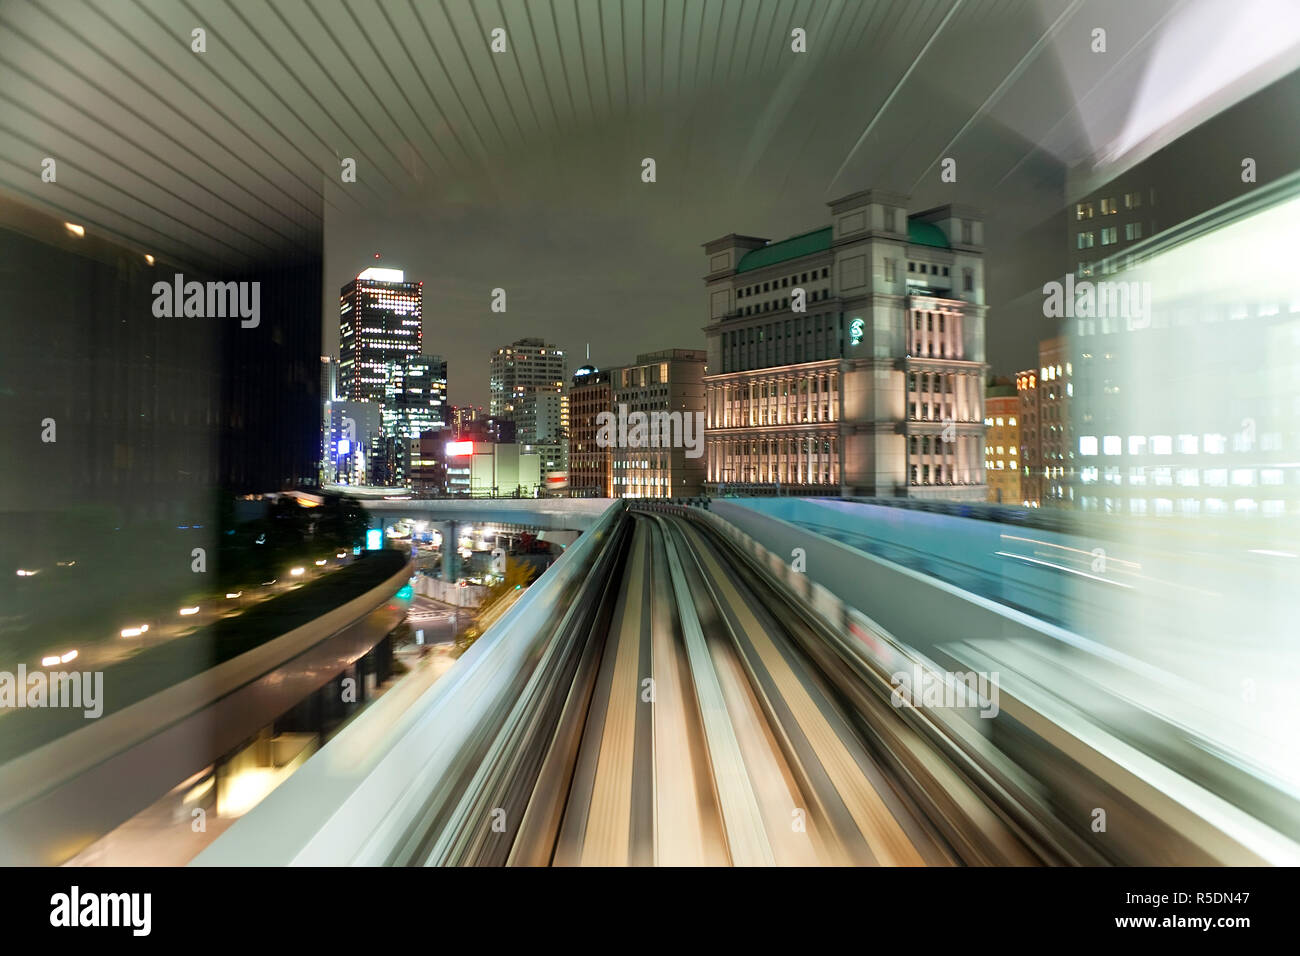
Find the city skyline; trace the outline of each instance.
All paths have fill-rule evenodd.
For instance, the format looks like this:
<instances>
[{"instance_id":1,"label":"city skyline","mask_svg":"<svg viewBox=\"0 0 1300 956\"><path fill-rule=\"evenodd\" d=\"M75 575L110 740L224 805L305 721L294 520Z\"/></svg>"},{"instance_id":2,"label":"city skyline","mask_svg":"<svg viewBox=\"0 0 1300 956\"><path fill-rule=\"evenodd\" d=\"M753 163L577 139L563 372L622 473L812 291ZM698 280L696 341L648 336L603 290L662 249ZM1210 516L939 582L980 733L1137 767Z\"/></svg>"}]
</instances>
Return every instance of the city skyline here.
<instances>
[{"instance_id":1,"label":"city skyline","mask_svg":"<svg viewBox=\"0 0 1300 956\"><path fill-rule=\"evenodd\" d=\"M1300 561L1300 123L1300 9L1295 0L226 0L0 0L0 296L6 318L0 384L0 865L27 867L11 921L20 932L99 927L184 944L201 924L308 947L340 921L314 912L342 866L374 874L347 897L356 924L431 867L518 867L671 868L674 882L707 868L909 867L906 882L961 884L941 905L884 874L889 911L912 923L1006 924L1014 938L1049 939L1079 929L1251 927L1271 872L1300 865L1300 645L1294 640ZM284 884L256 914L212 914L210 887L233 874ZM1122 866L1211 875L1206 892L1133 887ZM1038 869L1090 868L1064 898Z\"/></svg>"}]
</instances>

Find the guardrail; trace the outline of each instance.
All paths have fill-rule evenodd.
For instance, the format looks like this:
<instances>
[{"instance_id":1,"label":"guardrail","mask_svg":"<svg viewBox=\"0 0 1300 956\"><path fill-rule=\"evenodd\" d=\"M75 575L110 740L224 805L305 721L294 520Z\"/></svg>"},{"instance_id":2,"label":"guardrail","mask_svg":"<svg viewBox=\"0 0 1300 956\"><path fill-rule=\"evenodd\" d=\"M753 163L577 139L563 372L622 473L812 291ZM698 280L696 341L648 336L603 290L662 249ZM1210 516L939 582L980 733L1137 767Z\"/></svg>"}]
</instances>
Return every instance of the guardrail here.
<instances>
[{"instance_id":1,"label":"guardrail","mask_svg":"<svg viewBox=\"0 0 1300 956\"><path fill-rule=\"evenodd\" d=\"M958 758L964 774L990 790L1004 814L1070 861L1150 865L1298 865L1300 843L1093 723L1059 699L1024 682L1010 688L1001 683L996 717L972 719L970 709L939 706L901 709L903 717ZM920 632L960 639L971 632L1017 639L1049 637L1069 643L1076 639L1070 633L916 572L803 531L799 527L733 503L715 500L708 512L694 512L694 519L708 522L765 571L773 583L801 599L819 615L846 664L887 694L897 685L891 678L901 673L941 687L952 683L951 671L862 612L862 607L904 607ZM793 543L804 549L808 566L816 566L824 584L795 569L787 556Z\"/></svg>"},{"instance_id":2,"label":"guardrail","mask_svg":"<svg viewBox=\"0 0 1300 956\"><path fill-rule=\"evenodd\" d=\"M397 626L405 615L406 601L395 601L395 595L410 579L413 564L409 559L398 572L363 594L290 631L0 765L0 860L9 865L58 865L165 794L179 782L199 772L333 678Z\"/></svg>"},{"instance_id":3,"label":"guardrail","mask_svg":"<svg viewBox=\"0 0 1300 956\"><path fill-rule=\"evenodd\" d=\"M546 690L544 664L555 656L554 625L573 611L575 595L624 514L624 502L615 499L592 528L583 534L453 666L413 704L398 693L383 696L308 760L304 766L199 855L192 865L209 866L287 865L375 865L423 861L420 855L454 852L435 835L458 832L455 823L471 813L479 779L495 770L500 746L520 732L517 705Z\"/></svg>"}]
</instances>

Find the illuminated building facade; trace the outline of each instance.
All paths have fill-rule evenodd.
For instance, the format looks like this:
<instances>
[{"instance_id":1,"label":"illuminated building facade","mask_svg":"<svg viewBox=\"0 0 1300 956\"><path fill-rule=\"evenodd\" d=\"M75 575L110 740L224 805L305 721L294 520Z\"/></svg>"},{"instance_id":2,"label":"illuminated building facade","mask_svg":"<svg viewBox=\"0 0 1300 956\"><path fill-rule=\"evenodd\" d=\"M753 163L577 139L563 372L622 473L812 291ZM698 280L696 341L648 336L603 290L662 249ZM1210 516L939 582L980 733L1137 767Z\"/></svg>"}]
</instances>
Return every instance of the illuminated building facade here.
<instances>
[{"instance_id":1,"label":"illuminated building facade","mask_svg":"<svg viewBox=\"0 0 1300 956\"><path fill-rule=\"evenodd\" d=\"M571 426L569 432L569 458L570 488L575 495L588 495L598 497L612 497L612 447L600 447L596 441L598 427L597 416L602 412L613 411L613 379L620 370L600 369L584 365L574 373L568 396L570 404Z\"/></svg>"},{"instance_id":2,"label":"illuminated building facade","mask_svg":"<svg viewBox=\"0 0 1300 956\"><path fill-rule=\"evenodd\" d=\"M474 406L452 406L450 423L458 438L463 429L471 422L484 417L487 413L483 406Z\"/></svg>"},{"instance_id":3,"label":"illuminated building facade","mask_svg":"<svg viewBox=\"0 0 1300 956\"><path fill-rule=\"evenodd\" d=\"M401 269L367 268L340 290L340 338L339 387L343 396L352 401L384 402L392 365L422 352L422 282L407 282Z\"/></svg>"},{"instance_id":4,"label":"illuminated building facade","mask_svg":"<svg viewBox=\"0 0 1300 956\"><path fill-rule=\"evenodd\" d=\"M1297 362L1300 351L1300 282L1292 263L1300 206L1299 171L1164 232L1138 250L1124 279L1148 284L1152 291L1150 315L1074 321L1070 340L1074 352L1073 413L1077 467L1070 489L1080 511L1168 519L1206 515L1258 523L1300 513L1300 434L1295 427ZM1243 263L1241 270L1225 268L1228 263Z\"/></svg>"},{"instance_id":5,"label":"illuminated building facade","mask_svg":"<svg viewBox=\"0 0 1300 956\"><path fill-rule=\"evenodd\" d=\"M669 349L636 356L635 364L615 371L612 376L613 407L621 416L624 406L628 415L678 415L682 427L661 439L659 447L629 447L629 443L616 441L612 449L612 496L633 498L686 497L702 494L705 476L705 438L702 428L705 404L705 378L707 354L704 350ZM615 437L631 438L634 434L626 429L615 430Z\"/></svg>"},{"instance_id":6,"label":"illuminated building facade","mask_svg":"<svg viewBox=\"0 0 1300 956\"><path fill-rule=\"evenodd\" d=\"M516 424L516 438L520 443L544 449L550 465L544 472L549 475L567 471L568 445L568 399L564 392L567 361L564 351L538 338L523 338L496 350L491 359L490 382L490 414L511 420Z\"/></svg>"},{"instance_id":7,"label":"illuminated building facade","mask_svg":"<svg viewBox=\"0 0 1300 956\"><path fill-rule=\"evenodd\" d=\"M1070 506L1073 502L1072 484L1076 466L1072 412L1074 365L1071 355L1069 338L1064 335L1039 342L1038 397L1038 458L1041 463L1041 503L1045 506Z\"/></svg>"},{"instance_id":8,"label":"illuminated building facade","mask_svg":"<svg viewBox=\"0 0 1300 956\"><path fill-rule=\"evenodd\" d=\"M985 394L985 466L990 502L1013 505L1022 505L1020 451L1021 437L1020 396L1014 384L995 384L988 387Z\"/></svg>"},{"instance_id":9,"label":"illuminated building facade","mask_svg":"<svg viewBox=\"0 0 1300 956\"><path fill-rule=\"evenodd\" d=\"M1039 438L1039 394L1038 389L1039 369L1029 369L1017 373L1015 381L1019 402L1021 481L1021 503L1030 507L1037 507L1041 505L1044 466Z\"/></svg>"},{"instance_id":10,"label":"illuminated building facade","mask_svg":"<svg viewBox=\"0 0 1300 956\"><path fill-rule=\"evenodd\" d=\"M374 403L339 400L326 404L327 454L322 478L325 483L359 485L384 483L375 481L376 475L376 458L382 458L384 441L380 406Z\"/></svg>"},{"instance_id":11,"label":"illuminated building facade","mask_svg":"<svg viewBox=\"0 0 1300 956\"><path fill-rule=\"evenodd\" d=\"M872 189L832 201L830 226L776 243L755 237L732 235L707 243L708 375L705 380L708 422L707 483L710 489L762 494L844 494L985 500L983 382L985 373L983 222L976 210L949 205L909 215L906 197Z\"/></svg>"}]
</instances>

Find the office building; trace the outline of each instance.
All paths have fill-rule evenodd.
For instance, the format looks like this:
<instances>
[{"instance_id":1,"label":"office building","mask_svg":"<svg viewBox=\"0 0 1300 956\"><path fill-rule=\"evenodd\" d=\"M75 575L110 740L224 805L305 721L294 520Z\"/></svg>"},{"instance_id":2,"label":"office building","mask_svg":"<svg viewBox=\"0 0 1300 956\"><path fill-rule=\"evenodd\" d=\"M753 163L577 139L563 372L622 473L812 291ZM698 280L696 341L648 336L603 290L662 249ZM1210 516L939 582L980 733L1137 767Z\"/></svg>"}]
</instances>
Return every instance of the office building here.
<instances>
[{"instance_id":1,"label":"office building","mask_svg":"<svg viewBox=\"0 0 1300 956\"><path fill-rule=\"evenodd\" d=\"M446 400L447 378L447 364L441 356L416 354L390 364L385 392L383 421L385 434L417 440L423 432L443 428L448 424Z\"/></svg>"},{"instance_id":2,"label":"office building","mask_svg":"<svg viewBox=\"0 0 1300 956\"><path fill-rule=\"evenodd\" d=\"M1288 540L1287 532L1269 533L1262 520L1300 513L1300 433L1293 427L1297 410L1295 356L1300 345L1300 286L1293 264L1297 218L1300 214L1300 171L1285 180L1259 188L1190 221L1167 229L1136 252L1135 263L1117 277L1151 288L1150 309L1145 315L1073 323L1069 340L1074 354L1071 407L1076 468L1068 487L1078 510L1167 520L1181 516L1236 516L1254 540Z\"/></svg>"},{"instance_id":3,"label":"office building","mask_svg":"<svg viewBox=\"0 0 1300 956\"><path fill-rule=\"evenodd\" d=\"M598 414L614 411L613 380L620 370L600 369L587 365L575 370L569 392L571 424L569 434L569 487L574 496L612 497L612 447L597 444Z\"/></svg>"},{"instance_id":4,"label":"office building","mask_svg":"<svg viewBox=\"0 0 1300 956\"><path fill-rule=\"evenodd\" d=\"M985 394L985 456L985 466L990 502L1012 505L1022 505L1020 451L1021 437L1020 396L1016 386L1004 380L987 386Z\"/></svg>"},{"instance_id":5,"label":"office building","mask_svg":"<svg viewBox=\"0 0 1300 956\"><path fill-rule=\"evenodd\" d=\"M485 417L487 413L483 406L471 406L452 406L450 424L455 431L457 438L466 426L477 419Z\"/></svg>"},{"instance_id":6,"label":"office building","mask_svg":"<svg viewBox=\"0 0 1300 956\"><path fill-rule=\"evenodd\" d=\"M1072 170L1066 187L1071 198L1069 236L1078 274L1096 279L1096 307L1076 310L1065 325L1063 360L1040 359L1041 368L1065 370L1067 462L1044 491L1087 511L1133 515L1284 514L1293 510L1296 454L1289 419L1294 412L1286 357L1294 352L1293 329L1300 294L1288 277L1295 273L1283 250L1294 248L1300 126L1275 121L1290 112L1300 91L1300 74L1292 73L1223 110L1138 162ZM1239 163L1251 160L1251 177L1237 164L1220 175L1205 176L1202 156L1215 155L1245 129L1270 129L1270 136L1252 138Z\"/></svg>"},{"instance_id":7,"label":"office building","mask_svg":"<svg viewBox=\"0 0 1300 956\"><path fill-rule=\"evenodd\" d=\"M1021 478L1020 494L1022 504L1029 507L1041 507L1044 468L1039 433L1039 392L1038 387L1039 369L1029 369L1017 373L1015 381L1019 403Z\"/></svg>"},{"instance_id":8,"label":"office building","mask_svg":"<svg viewBox=\"0 0 1300 956\"><path fill-rule=\"evenodd\" d=\"M542 485L539 455L518 443L479 442L467 440L445 441L442 451L445 462L447 490L449 494L473 497L536 497Z\"/></svg>"},{"instance_id":9,"label":"office building","mask_svg":"<svg viewBox=\"0 0 1300 956\"><path fill-rule=\"evenodd\" d=\"M490 381L490 415L512 419L519 424L520 441L534 442L552 439L558 436L561 426L561 408L557 397L562 394L566 369L566 359L563 350L538 338L524 338L497 349L491 358ZM540 409L535 406L539 397L556 396L557 400Z\"/></svg>"},{"instance_id":10,"label":"office building","mask_svg":"<svg viewBox=\"0 0 1300 956\"><path fill-rule=\"evenodd\" d=\"M1072 486L1076 466L1073 423L1071 406L1074 393L1073 377L1076 368L1071 357L1070 340L1066 335L1040 341L1038 380L1038 425L1039 447L1037 458L1041 463L1041 501L1044 506L1070 506L1073 502Z\"/></svg>"},{"instance_id":11,"label":"office building","mask_svg":"<svg viewBox=\"0 0 1300 956\"><path fill-rule=\"evenodd\" d=\"M950 205L908 215L906 197L871 189L830 202L831 225L778 242L734 234L705 244L708 267L707 483L710 489L758 494L845 494L984 500L987 496L984 471L985 306L982 217L973 209Z\"/></svg>"},{"instance_id":12,"label":"office building","mask_svg":"<svg viewBox=\"0 0 1300 956\"><path fill-rule=\"evenodd\" d=\"M613 410L617 426L604 432L613 438L611 474L613 496L633 498L662 498L694 496L703 493L705 474L705 377L707 354L704 350L669 349L636 356L636 363L613 372ZM603 443L603 437L597 429L597 447ZM646 425L643 434L638 432L639 421Z\"/></svg>"},{"instance_id":13,"label":"office building","mask_svg":"<svg viewBox=\"0 0 1300 956\"><path fill-rule=\"evenodd\" d=\"M516 426L516 438L522 444L548 448L547 458L554 464L544 471L544 477L567 471L568 439L568 400L564 390L567 362L564 351L538 338L524 338L498 349L491 359L490 382L490 415L512 420Z\"/></svg>"},{"instance_id":14,"label":"office building","mask_svg":"<svg viewBox=\"0 0 1300 956\"><path fill-rule=\"evenodd\" d=\"M325 484L388 485L386 464L387 458L380 406L371 402L357 402L340 400L326 404L327 452L322 479Z\"/></svg>"},{"instance_id":15,"label":"office building","mask_svg":"<svg viewBox=\"0 0 1300 956\"><path fill-rule=\"evenodd\" d=\"M407 281L402 270L372 267L363 271L340 290L340 336L339 389L348 400L383 403L389 383L389 369L422 352L422 282Z\"/></svg>"}]
</instances>

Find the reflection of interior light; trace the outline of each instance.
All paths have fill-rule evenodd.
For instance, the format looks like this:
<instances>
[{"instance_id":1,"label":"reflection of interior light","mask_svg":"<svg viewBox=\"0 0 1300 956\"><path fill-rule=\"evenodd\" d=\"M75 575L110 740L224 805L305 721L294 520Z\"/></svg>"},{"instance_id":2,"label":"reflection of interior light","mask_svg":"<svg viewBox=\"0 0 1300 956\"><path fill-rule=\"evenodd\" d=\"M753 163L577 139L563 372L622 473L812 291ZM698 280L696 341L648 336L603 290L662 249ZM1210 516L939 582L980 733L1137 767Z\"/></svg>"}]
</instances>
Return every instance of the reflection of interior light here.
<instances>
[{"instance_id":1,"label":"reflection of interior light","mask_svg":"<svg viewBox=\"0 0 1300 956\"><path fill-rule=\"evenodd\" d=\"M197 801L210 792L215 783L215 776L210 775L184 795L181 803L192 803Z\"/></svg>"},{"instance_id":2,"label":"reflection of interior light","mask_svg":"<svg viewBox=\"0 0 1300 956\"><path fill-rule=\"evenodd\" d=\"M65 228L71 233L79 237L84 237L85 233L84 227L80 225L68 222L65 222Z\"/></svg>"},{"instance_id":3,"label":"reflection of interior light","mask_svg":"<svg viewBox=\"0 0 1300 956\"><path fill-rule=\"evenodd\" d=\"M274 787L276 782L276 774L272 768L249 768L235 774L227 780L221 800L220 812L223 817L239 816L256 806Z\"/></svg>"}]
</instances>

